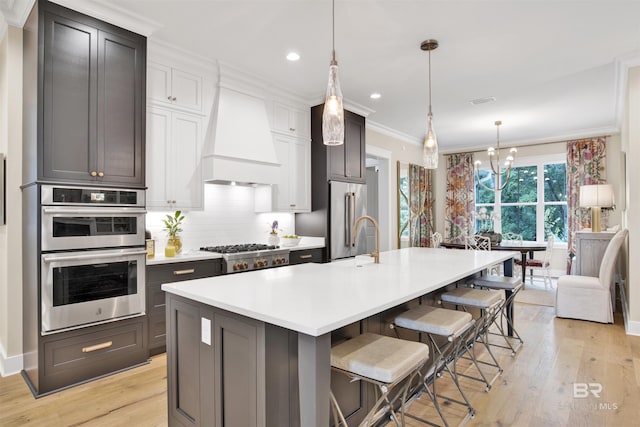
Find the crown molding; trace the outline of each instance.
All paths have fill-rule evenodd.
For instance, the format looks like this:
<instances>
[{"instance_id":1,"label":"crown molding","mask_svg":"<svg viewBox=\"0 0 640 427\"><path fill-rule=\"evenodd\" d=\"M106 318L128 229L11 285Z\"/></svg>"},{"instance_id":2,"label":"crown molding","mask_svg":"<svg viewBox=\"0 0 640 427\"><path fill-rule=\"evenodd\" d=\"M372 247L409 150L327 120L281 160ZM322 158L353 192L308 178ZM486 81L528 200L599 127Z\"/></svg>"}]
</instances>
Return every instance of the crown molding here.
<instances>
[{"instance_id":1,"label":"crown molding","mask_svg":"<svg viewBox=\"0 0 640 427\"><path fill-rule=\"evenodd\" d=\"M624 113L627 94L628 73L630 68L632 68L640 66L640 51L636 51L618 58L615 62L615 111L615 122L618 129L622 127Z\"/></svg>"},{"instance_id":2,"label":"crown molding","mask_svg":"<svg viewBox=\"0 0 640 427\"><path fill-rule=\"evenodd\" d=\"M148 37L164 25L147 18L141 15L132 13L125 8L113 5L106 0L49 0L60 5L126 29L142 35Z\"/></svg>"},{"instance_id":3,"label":"crown molding","mask_svg":"<svg viewBox=\"0 0 640 427\"><path fill-rule=\"evenodd\" d=\"M1 29L9 25L15 26L21 28L23 27L34 4L35 4L35 0L0 0L0 11L4 17L4 25L0 23L0 38L1 40L7 28Z\"/></svg>"},{"instance_id":4,"label":"crown molding","mask_svg":"<svg viewBox=\"0 0 640 427\"><path fill-rule=\"evenodd\" d=\"M366 128L377 133L385 135L414 145L420 146L422 145L422 141L410 135L396 130L371 120L366 120Z\"/></svg>"}]
</instances>

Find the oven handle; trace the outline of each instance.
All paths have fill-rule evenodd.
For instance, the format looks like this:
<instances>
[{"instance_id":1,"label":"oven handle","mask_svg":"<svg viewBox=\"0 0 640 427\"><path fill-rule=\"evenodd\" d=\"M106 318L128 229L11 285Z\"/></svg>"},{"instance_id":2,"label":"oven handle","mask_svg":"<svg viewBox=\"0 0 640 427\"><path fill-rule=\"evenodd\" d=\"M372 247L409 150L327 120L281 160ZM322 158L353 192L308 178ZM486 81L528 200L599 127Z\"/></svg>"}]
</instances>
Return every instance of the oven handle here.
<instances>
[{"instance_id":1,"label":"oven handle","mask_svg":"<svg viewBox=\"0 0 640 427\"><path fill-rule=\"evenodd\" d=\"M112 208L87 208L85 209L75 208L44 207L42 209L43 213L48 214L112 214L147 214L147 209L131 208L120 208L116 207Z\"/></svg>"},{"instance_id":2,"label":"oven handle","mask_svg":"<svg viewBox=\"0 0 640 427\"><path fill-rule=\"evenodd\" d=\"M97 254L91 254L69 255L64 256L54 255L42 255L42 258L45 263L48 263L56 261L65 261L82 260L99 258L100 259L107 258L111 258L134 255L139 255L146 254L146 250L135 250L137 251L132 251L103 254L95 255Z\"/></svg>"}]
</instances>

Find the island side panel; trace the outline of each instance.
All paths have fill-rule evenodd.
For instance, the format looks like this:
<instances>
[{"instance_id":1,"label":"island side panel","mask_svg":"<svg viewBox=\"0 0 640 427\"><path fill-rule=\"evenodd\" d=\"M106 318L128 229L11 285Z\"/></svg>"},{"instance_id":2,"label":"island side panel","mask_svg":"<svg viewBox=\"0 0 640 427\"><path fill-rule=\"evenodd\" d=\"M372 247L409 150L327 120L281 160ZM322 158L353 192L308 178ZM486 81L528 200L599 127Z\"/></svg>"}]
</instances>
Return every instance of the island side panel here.
<instances>
[{"instance_id":1,"label":"island side panel","mask_svg":"<svg viewBox=\"0 0 640 427\"><path fill-rule=\"evenodd\" d=\"M331 342L331 334L329 333L315 337L301 333L298 333L298 364L300 411L300 422L302 426L324 427L329 425L329 400L331 369L330 364Z\"/></svg>"}]
</instances>

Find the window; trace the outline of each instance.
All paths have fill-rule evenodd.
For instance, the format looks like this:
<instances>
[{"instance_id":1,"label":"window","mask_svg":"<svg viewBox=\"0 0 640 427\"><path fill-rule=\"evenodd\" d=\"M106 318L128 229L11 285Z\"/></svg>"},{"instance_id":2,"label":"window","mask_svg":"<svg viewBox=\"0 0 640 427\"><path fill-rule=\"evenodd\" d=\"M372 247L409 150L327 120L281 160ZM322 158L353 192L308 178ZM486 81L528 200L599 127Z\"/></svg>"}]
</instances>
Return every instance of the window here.
<instances>
[{"instance_id":1,"label":"window","mask_svg":"<svg viewBox=\"0 0 640 427\"><path fill-rule=\"evenodd\" d=\"M488 228L503 233L509 232L521 234L526 241L544 241L552 234L557 242L567 242L566 163L562 154L554 157L519 159L520 166L512 168L509 181L502 192L494 192L476 183L476 232L484 231ZM488 170L479 170L479 179L490 188L495 187L495 175ZM501 183L506 179L505 170L501 172ZM487 221L487 214L493 220Z\"/></svg>"}]
</instances>

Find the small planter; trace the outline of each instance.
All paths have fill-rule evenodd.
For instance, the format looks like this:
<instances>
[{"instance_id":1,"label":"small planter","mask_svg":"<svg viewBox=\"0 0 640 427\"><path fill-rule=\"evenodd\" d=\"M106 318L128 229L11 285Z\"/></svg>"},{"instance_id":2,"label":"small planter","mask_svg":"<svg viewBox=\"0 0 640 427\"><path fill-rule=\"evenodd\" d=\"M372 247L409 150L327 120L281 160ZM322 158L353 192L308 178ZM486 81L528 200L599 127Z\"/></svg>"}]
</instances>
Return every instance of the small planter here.
<instances>
[{"instance_id":1,"label":"small planter","mask_svg":"<svg viewBox=\"0 0 640 427\"><path fill-rule=\"evenodd\" d=\"M487 237L490 239L492 244L496 243L500 243L502 239L502 235L500 233L490 232L482 232L478 234L485 237Z\"/></svg>"},{"instance_id":2,"label":"small planter","mask_svg":"<svg viewBox=\"0 0 640 427\"><path fill-rule=\"evenodd\" d=\"M173 237L169 237L167 241L167 246L174 246L175 248L175 253L179 253L181 252L182 244L181 240L179 236L175 236Z\"/></svg>"},{"instance_id":3,"label":"small planter","mask_svg":"<svg viewBox=\"0 0 640 427\"><path fill-rule=\"evenodd\" d=\"M267 241L269 245L273 245L275 246L279 245L280 239L278 235L273 233L271 233L268 235L268 239Z\"/></svg>"}]
</instances>

